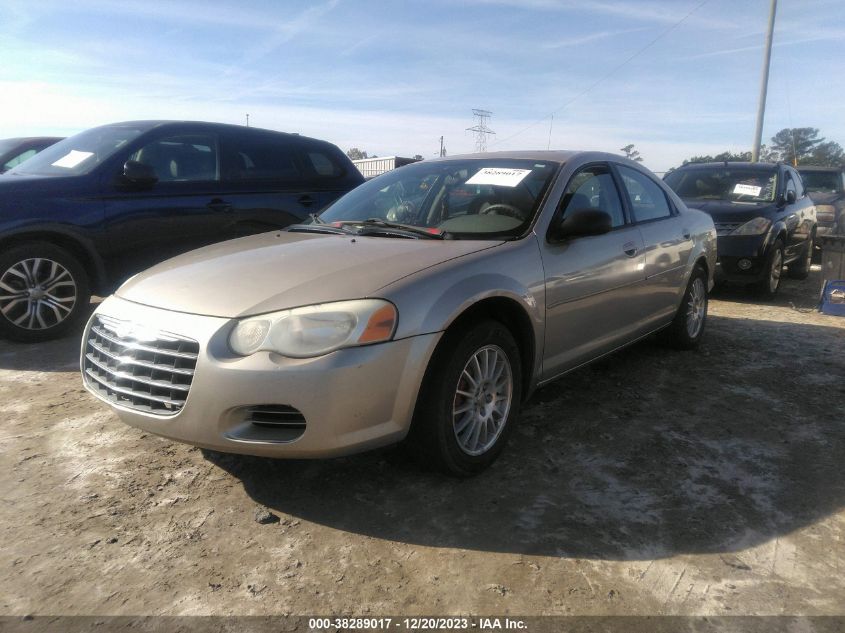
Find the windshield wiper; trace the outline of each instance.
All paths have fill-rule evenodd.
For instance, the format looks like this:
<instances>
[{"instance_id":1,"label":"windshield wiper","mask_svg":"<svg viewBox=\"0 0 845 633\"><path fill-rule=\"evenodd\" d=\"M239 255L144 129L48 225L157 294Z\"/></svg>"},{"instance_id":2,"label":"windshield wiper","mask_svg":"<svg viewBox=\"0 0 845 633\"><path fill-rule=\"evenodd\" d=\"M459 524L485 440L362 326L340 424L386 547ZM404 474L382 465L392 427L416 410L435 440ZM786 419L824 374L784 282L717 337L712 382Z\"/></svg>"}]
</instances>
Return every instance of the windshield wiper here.
<instances>
[{"instance_id":1,"label":"windshield wiper","mask_svg":"<svg viewBox=\"0 0 845 633\"><path fill-rule=\"evenodd\" d=\"M416 236L432 239L444 239L445 234L436 229L428 229L413 225L391 222L376 218L371 218L361 221L346 221L342 224L354 224L363 227L372 227L390 229L412 234Z\"/></svg>"},{"instance_id":2,"label":"windshield wiper","mask_svg":"<svg viewBox=\"0 0 845 633\"><path fill-rule=\"evenodd\" d=\"M323 233L349 235L356 235L357 232L341 225L328 224L321 220L317 223L311 224L294 224L289 226L284 230L288 232L304 232Z\"/></svg>"}]
</instances>

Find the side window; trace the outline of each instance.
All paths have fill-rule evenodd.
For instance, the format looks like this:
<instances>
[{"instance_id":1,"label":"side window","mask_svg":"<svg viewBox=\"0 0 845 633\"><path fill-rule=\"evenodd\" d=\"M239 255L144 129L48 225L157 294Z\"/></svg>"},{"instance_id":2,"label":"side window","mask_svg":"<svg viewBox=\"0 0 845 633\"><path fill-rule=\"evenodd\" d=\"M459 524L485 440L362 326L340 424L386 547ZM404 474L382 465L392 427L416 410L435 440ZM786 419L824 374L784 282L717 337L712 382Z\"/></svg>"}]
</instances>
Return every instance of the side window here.
<instances>
[{"instance_id":1,"label":"side window","mask_svg":"<svg viewBox=\"0 0 845 633\"><path fill-rule=\"evenodd\" d=\"M791 170L790 171L796 191L796 199L799 199L803 197L805 193L802 179L800 175L797 171Z\"/></svg>"},{"instance_id":2,"label":"side window","mask_svg":"<svg viewBox=\"0 0 845 633\"><path fill-rule=\"evenodd\" d=\"M193 134L168 137L154 141L135 152L129 159L149 165L153 168L160 182L169 182L214 181L218 179L217 143L213 135Z\"/></svg>"},{"instance_id":3,"label":"side window","mask_svg":"<svg viewBox=\"0 0 845 633\"><path fill-rule=\"evenodd\" d=\"M306 155L311 166L316 174L321 177L334 178L341 177L344 173L344 169L342 168L333 161L331 156L318 150L307 150Z\"/></svg>"},{"instance_id":4,"label":"side window","mask_svg":"<svg viewBox=\"0 0 845 633\"><path fill-rule=\"evenodd\" d=\"M640 222L670 217L672 213L666 195L660 186L647 176L638 171L622 165L617 166L630 201L635 221Z\"/></svg>"},{"instance_id":5,"label":"side window","mask_svg":"<svg viewBox=\"0 0 845 633\"><path fill-rule=\"evenodd\" d=\"M604 211L612 217L612 227L618 227L626 224L618 191L609 169L606 165L592 165L577 173L570 180L561 202L562 218L573 211L579 209L592 209Z\"/></svg>"},{"instance_id":6,"label":"side window","mask_svg":"<svg viewBox=\"0 0 845 633\"><path fill-rule=\"evenodd\" d=\"M4 171L15 167L33 156L37 153L37 149L30 149L14 157L8 161L2 166Z\"/></svg>"},{"instance_id":7,"label":"side window","mask_svg":"<svg viewBox=\"0 0 845 633\"><path fill-rule=\"evenodd\" d=\"M295 156L295 147L290 143L270 137L257 136L250 138L241 138L231 140L224 156L224 179L230 181L273 181L290 182L302 179L302 173Z\"/></svg>"},{"instance_id":8,"label":"side window","mask_svg":"<svg viewBox=\"0 0 845 633\"><path fill-rule=\"evenodd\" d=\"M787 172L785 186L785 192L791 191L795 194L797 200L798 196L794 177L788 170Z\"/></svg>"}]
</instances>

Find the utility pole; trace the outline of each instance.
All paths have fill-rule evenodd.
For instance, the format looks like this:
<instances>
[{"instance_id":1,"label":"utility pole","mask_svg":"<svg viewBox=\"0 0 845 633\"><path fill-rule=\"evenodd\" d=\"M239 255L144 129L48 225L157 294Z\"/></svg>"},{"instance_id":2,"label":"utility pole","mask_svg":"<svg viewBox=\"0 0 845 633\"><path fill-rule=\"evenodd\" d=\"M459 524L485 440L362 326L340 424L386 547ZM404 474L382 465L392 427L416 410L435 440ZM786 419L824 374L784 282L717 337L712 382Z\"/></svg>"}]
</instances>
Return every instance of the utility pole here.
<instances>
[{"instance_id":1,"label":"utility pole","mask_svg":"<svg viewBox=\"0 0 845 633\"><path fill-rule=\"evenodd\" d=\"M247 112L246 117L246 127L249 127L249 115Z\"/></svg>"},{"instance_id":2,"label":"utility pole","mask_svg":"<svg viewBox=\"0 0 845 633\"><path fill-rule=\"evenodd\" d=\"M440 141L440 147L439 156L441 157L445 157L446 155L446 149L444 145L444 138L441 134Z\"/></svg>"},{"instance_id":3,"label":"utility pole","mask_svg":"<svg viewBox=\"0 0 845 633\"><path fill-rule=\"evenodd\" d=\"M473 115L477 120L477 124L465 130L475 132L476 144L476 152L485 152L487 136L496 133L486 125L486 121L494 114L488 110L472 109Z\"/></svg>"},{"instance_id":4,"label":"utility pole","mask_svg":"<svg viewBox=\"0 0 845 633\"><path fill-rule=\"evenodd\" d=\"M758 162L759 158L762 136L762 132L765 110L770 63L773 34L777 4L777 0L771 0L770 12L766 39L758 108L757 117L756 128L751 160L753 162Z\"/></svg>"}]
</instances>

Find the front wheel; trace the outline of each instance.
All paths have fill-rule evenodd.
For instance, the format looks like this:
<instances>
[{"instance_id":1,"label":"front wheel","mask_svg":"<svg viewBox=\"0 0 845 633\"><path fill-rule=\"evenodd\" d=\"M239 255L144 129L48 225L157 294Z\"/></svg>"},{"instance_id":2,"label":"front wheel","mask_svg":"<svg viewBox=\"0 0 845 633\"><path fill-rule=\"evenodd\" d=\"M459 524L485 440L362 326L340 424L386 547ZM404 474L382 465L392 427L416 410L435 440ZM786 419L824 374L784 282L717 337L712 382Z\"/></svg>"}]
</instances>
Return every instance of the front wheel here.
<instances>
[{"instance_id":1,"label":"front wheel","mask_svg":"<svg viewBox=\"0 0 845 633\"><path fill-rule=\"evenodd\" d=\"M680 306L670 326L662 332L663 339L674 348L687 350L696 348L702 340L706 322L708 303L707 285L708 277L706 271L700 266L695 266Z\"/></svg>"},{"instance_id":2,"label":"front wheel","mask_svg":"<svg viewBox=\"0 0 845 633\"><path fill-rule=\"evenodd\" d=\"M90 301L90 294L88 278L83 267L73 256L64 249L46 242L30 242L13 247L0 256L0 334L10 339L25 342L38 342L58 337L67 332L84 312Z\"/></svg>"},{"instance_id":3,"label":"front wheel","mask_svg":"<svg viewBox=\"0 0 845 633\"><path fill-rule=\"evenodd\" d=\"M799 280L807 279L810 273L815 250L814 243L814 235L811 234L807 242L806 250L801 259L797 262L790 264L788 268L789 277Z\"/></svg>"},{"instance_id":4,"label":"front wheel","mask_svg":"<svg viewBox=\"0 0 845 633\"><path fill-rule=\"evenodd\" d=\"M784 258L784 248L782 240L777 239L773 244L765 260L764 271L764 276L756 285L757 293L764 299L771 299L775 297L779 289L783 272Z\"/></svg>"},{"instance_id":5,"label":"front wheel","mask_svg":"<svg viewBox=\"0 0 845 633\"><path fill-rule=\"evenodd\" d=\"M459 333L447 333L430 364L420 393L411 431L405 443L422 463L454 476L470 476L487 468L500 455L518 413L522 394L520 352L510 331L500 323L492 320L483 322Z\"/></svg>"}]
</instances>

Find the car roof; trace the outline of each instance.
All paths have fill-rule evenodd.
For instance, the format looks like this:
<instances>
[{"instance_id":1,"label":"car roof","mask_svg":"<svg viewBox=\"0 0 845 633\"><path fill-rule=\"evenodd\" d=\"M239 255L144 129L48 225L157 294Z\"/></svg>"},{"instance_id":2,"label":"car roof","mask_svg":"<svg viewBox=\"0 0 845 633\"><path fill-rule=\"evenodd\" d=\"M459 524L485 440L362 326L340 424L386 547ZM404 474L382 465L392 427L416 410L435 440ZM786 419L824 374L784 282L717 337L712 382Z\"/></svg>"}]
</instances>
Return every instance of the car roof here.
<instances>
[{"instance_id":1,"label":"car roof","mask_svg":"<svg viewBox=\"0 0 845 633\"><path fill-rule=\"evenodd\" d=\"M546 160L555 161L563 163L578 158L600 161L613 161L638 165L622 156L610 153L584 150L520 150L518 151L508 151L488 152L465 154L427 159L427 162L454 160L473 160L508 159L535 160L539 161Z\"/></svg>"},{"instance_id":2,"label":"car roof","mask_svg":"<svg viewBox=\"0 0 845 633\"><path fill-rule=\"evenodd\" d=\"M57 142L64 139L64 137L40 136L33 136L29 137L14 137L10 138L0 139L2 141L10 141L15 142L19 144L23 143L27 143L37 141L52 141Z\"/></svg>"},{"instance_id":3,"label":"car roof","mask_svg":"<svg viewBox=\"0 0 845 633\"><path fill-rule=\"evenodd\" d=\"M841 172L845 171L845 168L841 167L821 166L803 165L796 168L800 172L808 171L823 172Z\"/></svg>"},{"instance_id":4,"label":"car roof","mask_svg":"<svg viewBox=\"0 0 845 633\"><path fill-rule=\"evenodd\" d=\"M331 144L327 141L305 136L295 133L284 132L262 128L233 124L188 120L139 120L119 122L108 124L102 127L136 127L148 131L153 129L173 127L182 129L215 130L221 131L226 130L249 134L265 134L282 135L309 143Z\"/></svg>"},{"instance_id":5,"label":"car roof","mask_svg":"<svg viewBox=\"0 0 845 633\"><path fill-rule=\"evenodd\" d=\"M760 162L738 161L712 161L710 162L694 162L685 164L678 168L679 169L700 168L707 167L716 168L714 167L754 168L758 168L762 167L766 168L777 169L781 163Z\"/></svg>"}]
</instances>

